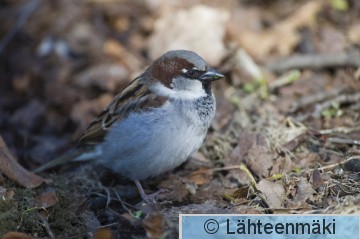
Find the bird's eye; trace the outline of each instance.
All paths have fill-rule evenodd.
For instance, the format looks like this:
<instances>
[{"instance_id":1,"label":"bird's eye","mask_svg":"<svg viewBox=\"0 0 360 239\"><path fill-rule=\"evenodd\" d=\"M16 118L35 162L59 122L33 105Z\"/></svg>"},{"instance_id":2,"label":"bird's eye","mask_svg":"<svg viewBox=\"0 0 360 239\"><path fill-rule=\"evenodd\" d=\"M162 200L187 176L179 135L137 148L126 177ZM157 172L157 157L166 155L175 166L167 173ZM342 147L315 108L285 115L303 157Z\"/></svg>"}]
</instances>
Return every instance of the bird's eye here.
<instances>
[{"instance_id":1,"label":"bird's eye","mask_svg":"<svg viewBox=\"0 0 360 239\"><path fill-rule=\"evenodd\" d=\"M186 74L188 77L192 78L196 75L196 71L192 69L191 69L187 71Z\"/></svg>"},{"instance_id":2,"label":"bird's eye","mask_svg":"<svg viewBox=\"0 0 360 239\"><path fill-rule=\"evenodd\" d=\"M184 69L183 74L187 77L191 79L196 79L200 77L203 72L197 69L192 68L194 69L185 70Z\"/></svg>"}]
</instances>

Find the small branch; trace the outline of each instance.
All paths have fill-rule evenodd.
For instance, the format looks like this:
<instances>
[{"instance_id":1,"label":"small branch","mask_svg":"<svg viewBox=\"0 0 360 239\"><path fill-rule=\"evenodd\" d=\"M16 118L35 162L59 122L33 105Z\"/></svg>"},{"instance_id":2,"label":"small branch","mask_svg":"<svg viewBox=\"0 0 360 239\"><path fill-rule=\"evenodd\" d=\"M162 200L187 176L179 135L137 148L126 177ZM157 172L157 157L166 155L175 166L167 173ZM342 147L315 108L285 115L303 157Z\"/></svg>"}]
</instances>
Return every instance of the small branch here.
<instances>
[{"instance_id":1,"label":"small branch","mask_svg":"<svg viewBox=\"0 0 360 239\"><path fill-rule=\"evenodd\" d=\"M334 137L330 137L329 139L328 137L328 141L332 143L346 144L359 145L360 145L360 140L347 139L343 138Z\"/></svg>"},{"instance_id":2,"label":"small branch","mask_svg":"<svg viewBox=\"0 0 360 239\"><path fill-rule=\"evenodd\" d=\"M279 78L275 81L269 85L269 90L272 91L273 91L283 86L290 84L299 79L301 75L300 71L296 70L292 70Z\"/></svg>"},{"instance_id":3,"label":"small branch","mask_svg":"<svg viewBox=\"0 0 360 239\"><path fill-rule=\"evenodd\" d=\"M312 104L314 104L336 96L340 94L342 90L341 88L339 89L335 89L331 91L327 92L320 92L316 94L308 96L303 97L301 98L297 101L293 103L289 111L291 113L293 113L302 108L304 108Z\"/></svg>"},{"instance_id":4,"label":"small branch","mask_svg":"<svg viewBox=\"0 0 360 239\"><path fill-rule=\"evenodd\" d=\"M341 95L332 99L330 99L316 106L314 113L313 111L313 115L314 117L318 117L320 116L322 111L330 107L335 103L339 105L347 103L356 103L360 101L360 93L357 93L353 94L347 94Z\"/></svg>"},{"instance_id":5,"label":"small branch","mask_svg":"<svg viewBox=\"0 0 360 239\"><path fill-rule=\"evenodd\" d=\"M337 133L345 133L343 134L351 133L351 132L360 130L360 124L359 126L349 127L340 127L329 129L320 130L319 133L323 135Z\"/></svg>"},{"instance_id":6,"label":"small branch","mask_svg":"<svg viewBox=\"0 0 360 239\"><path fill-rule=\"evenodd\" d=\"M360 51L357 49L351 49L351 50L339 53L327 53L321 54L301 55L297 55L282 59L277 62L270 64L266 67L269 70L274 72L279 73L287 71L294 69L307 69L318 70L326 68L341 67L352 66L356 67L360 67Z\"/></svg>"},{"instance_id":7,"label":"small branch","mask_svg":"<svg viewBox=\"0 0 360 239\"><path fill-rule=\"evenodd\" d=\"M48 222L48 219L41 216L39 217L47 233L50 238L55 238L54 233L52 231Z\"/></svg>"},{"instance_id":8,"label":"small branch","mask_svg":"<svg viewBox=\"0 0 360 239\"><path fill-rule=\"evenodd\" d=\"M250 182L250 184L252 188L255 191L253 192L257 192L260 190L258 190L256 185L256 181L254 177L250 171L243 162L242 164L241 162L240 166L240 170L244 172L247 176Z\"/></svg>"}]
</instances>

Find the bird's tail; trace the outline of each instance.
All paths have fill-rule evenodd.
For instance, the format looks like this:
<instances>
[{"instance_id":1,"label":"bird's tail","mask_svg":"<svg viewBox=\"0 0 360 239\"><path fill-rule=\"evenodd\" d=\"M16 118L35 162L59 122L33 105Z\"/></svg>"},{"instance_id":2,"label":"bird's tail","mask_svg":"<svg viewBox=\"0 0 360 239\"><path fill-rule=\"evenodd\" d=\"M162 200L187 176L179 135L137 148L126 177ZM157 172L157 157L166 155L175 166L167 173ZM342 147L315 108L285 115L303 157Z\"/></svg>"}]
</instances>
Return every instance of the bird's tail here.
<instances>
[{"instance_id":1,"label":"bird's tail","mask_svg":"<svg viewBox=\"0 0 360 239\"><path fill-rule=\"evenodd\" d=\"M100 148L92 147L83 147L79 148L73 149L65 153L59 157L42 165L34 170L33 171L34 173L38 173L52 168L72 162L86 161L94 159L100 155L101 155L101 151Z\"/></svg>"}]
</instances>

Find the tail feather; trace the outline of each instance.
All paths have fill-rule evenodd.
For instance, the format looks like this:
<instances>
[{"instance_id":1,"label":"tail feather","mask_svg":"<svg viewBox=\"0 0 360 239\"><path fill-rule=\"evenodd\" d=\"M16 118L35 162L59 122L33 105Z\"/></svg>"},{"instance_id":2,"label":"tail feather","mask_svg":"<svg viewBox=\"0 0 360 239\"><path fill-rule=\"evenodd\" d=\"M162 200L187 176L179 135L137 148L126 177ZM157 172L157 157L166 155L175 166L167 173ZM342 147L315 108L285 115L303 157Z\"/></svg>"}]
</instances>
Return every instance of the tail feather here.
<instances>
[{"instance_id":1,"label":"tail feather","mask_svg":"<svg viewBox=\"0 0 360 239\"><path fill-rule=\"evenodd\" d=\"M57 158L42 165L34 170L32 172L37 173L45 171L56 167L62 165L66 164L70 162L88 161L94 159L100 155L102 151L98 148L92 148L83 147L81 148L74 149L69 151Z\"/></svg>"}]
</instances>

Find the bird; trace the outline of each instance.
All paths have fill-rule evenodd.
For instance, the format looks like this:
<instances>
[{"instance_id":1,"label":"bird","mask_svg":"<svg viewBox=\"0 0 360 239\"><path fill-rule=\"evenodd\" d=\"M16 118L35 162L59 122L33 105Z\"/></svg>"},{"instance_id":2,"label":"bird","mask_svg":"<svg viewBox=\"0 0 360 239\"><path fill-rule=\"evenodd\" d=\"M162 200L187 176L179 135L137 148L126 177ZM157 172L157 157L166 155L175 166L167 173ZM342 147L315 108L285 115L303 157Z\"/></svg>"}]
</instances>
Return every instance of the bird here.
<instances>
[{"instance_id":1,"label":"bird","mask_svg":"<svg viewBox=\"0 0 360 239\"><path fill-rule=\"evenodd\" d=\"M213 81L224 78L224 75L208 65L205 60L193 51L183 50L173 50L167 52L154 61L146 70L127 85L98 116L88 127L80 138L79 142L84 145L91 146L92 150L81 154L74 160L77 161L95 158L95 163L109 169L115 173L134 181L143 200L148 203L155 202L145 192L140 181L162 174L175 168L184 162L201 147L215 114L216 108L216 101L211 86Z\"/></svg>"}]
</instances>

